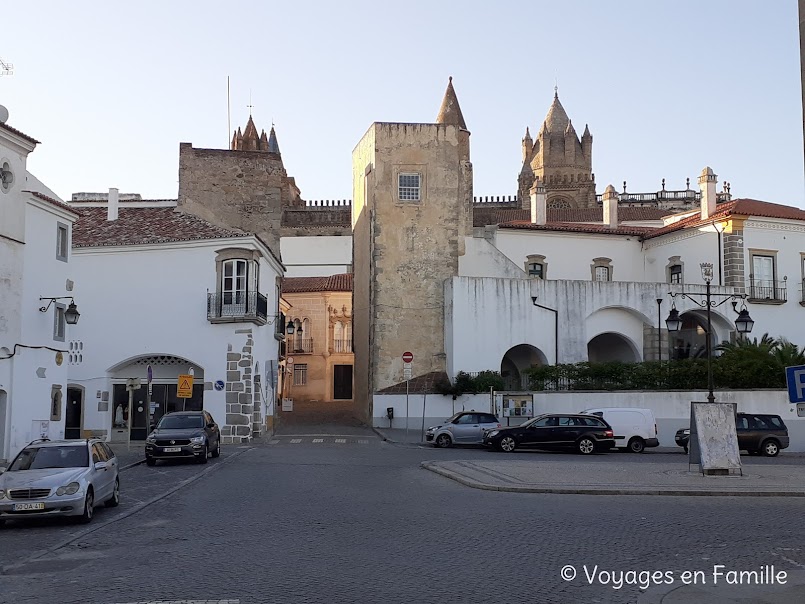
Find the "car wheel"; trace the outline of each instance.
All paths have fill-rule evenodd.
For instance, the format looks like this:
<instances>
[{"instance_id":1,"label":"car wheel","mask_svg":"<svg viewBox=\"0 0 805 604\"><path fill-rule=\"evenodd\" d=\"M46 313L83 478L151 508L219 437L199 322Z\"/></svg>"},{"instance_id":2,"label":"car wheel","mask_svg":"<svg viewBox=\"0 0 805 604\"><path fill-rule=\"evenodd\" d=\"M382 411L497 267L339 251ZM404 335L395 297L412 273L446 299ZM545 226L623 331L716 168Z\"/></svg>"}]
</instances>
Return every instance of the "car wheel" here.
<instances>
[{"instance_id":1,"label":"car wheel","mask_svg":"<svg viewBox=\"0 0 805 604\"><path fill-rule=\"evenodd\" d=\"M517 444L514 438L510 436L505 436L499 441L498 447L501 451L509 453L509 452L513 452L516 448Z\"/></svg>"},{"instance_id":2,"label":"car wheel","mask_svg":"<svg viewBox=\"0 0 805 604\"><path fill-rule=\"evenodd\" d=\"M761 450L763 455L767 457L774 457L778 455L780 450L779 444L776 440L770 439L763 443Z\"/></svg>"},{"instance_id":3,"label":"car wheel","mask_svg":"<svg viewBox=\"0 0 805 604\"><path fill-rule=\"evenodd\" d=\"M202 451L197 458L198 463L202 464L206 464L208 461L208 456L209 452L208 445L205 443L203 447Z\"/></svg>"},{"instance_id":4,"label":"car wheel","mask_svg":"<svg viewBox=\"0 0 805 604\"><path fill-rule=\"evenodd\" d=\"M105 507L109 508L113 508L118 506L120 502L120 487L119 478L116 478L115 481L112 495L105 503Z\"/></svg>"},{"instance_id":5,"label":"car wheel","mask_svg":"<svg viewBox=\"0 0 805 604\"><path fill-rule=\"evenodd\" d=\"M221 451L221 447L220 438L219 438L216 443L216 447L214 451L212 453L212 457L217 459L220 455Z\"/></svg>"},{"instance_id":6,"label":"car wheel","mask_svg":"<svg viewBox=\"0 0 805 604\"><path fill-rule=\"evenodd\" d=\"M82 514L79 518L79 522L82 524L86 524L92 521L94 513L94 496L91 487L87 492L84 503L84 509Z\"/></svg>"},{"instance_id":7,"label":"car wheel","mask_svg":"<svg viewBox=\"0 0 805 604\"><path fill-rule=\"evenodd\" d=\"M452 444L452 440L450 436L446 434L440 434L436 439L435 443L437 447L442 448L449 448Z\"/></svg>"},{"instance_id":8,"label":"car wheel","mask_svg":"<svg viewBox=\"0 0 805 604\"><path fill-rule=\"evenodd\" d=\"M152 457L146 457L146 465L150 467L152 467L156 465L156 459L155 459Z\"/></svg>"},{"instance_id":9,"label":"car wheel","mask_svg":"<svg viewBox=\"0 0 805 604\"><path fill-rule=\"evenodd\" d=\"M586 455L592 454L595 450L595 444L593 440L586 437L581 439L577 443L577 449L581 454Z\"/></svg>"},{"instance_id":10,"label":"car wheel","mask_svg":"<svg viewBox=\"0 0 805 604\"><path fill-rule=\"evenodd\" d=\"M643 439L639 437L633 437L628 444L628 448L630 452L635 453L642 453L645 449L645 443Z\"/></svg>"}]
</instances>

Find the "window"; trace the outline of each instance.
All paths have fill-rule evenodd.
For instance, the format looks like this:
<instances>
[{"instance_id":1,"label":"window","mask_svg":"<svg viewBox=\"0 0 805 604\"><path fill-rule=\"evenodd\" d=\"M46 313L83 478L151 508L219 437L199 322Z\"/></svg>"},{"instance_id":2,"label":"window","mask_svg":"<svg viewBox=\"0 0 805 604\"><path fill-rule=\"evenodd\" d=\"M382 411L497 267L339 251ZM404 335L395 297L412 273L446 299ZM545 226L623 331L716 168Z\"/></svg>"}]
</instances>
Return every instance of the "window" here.
<instances>
[{"instance_id":1,"label":"window","mask_svg":"<svg viewBox=\"0 0 805 604\"><path fill-rule=\"evenodd\" d=\"M752 260L753 265L752 268L755 283L760 287L769 287L773 285L774 277L774 256L760 255L753 255Z\"/></svg>"},{"instance_id":2,"label":"window","mask_svg":"<svg viewBox=\"0 0 805 604\"><path fill-rule=\"evenodd\" d=\"M58 222L57 227L57 236L56 257L58 260L66 262L68 260L69 238L69 233L67 225Z\"/></svg>"},{"instance_id":3,"label":"window","mask_svg":"<svg viewBox=\"0 0 805 604\"><path fill-rule=\"evenodd\" d=\"M547 267L546 256L538 254L531 254L526 257L525 266L525 270L529 277L533 278L546 279Z\"/></svg>"},{"instance_id":4,"label":"window","mask_svg":"<svg viewBox=\"0 0 805 604\"><path fill-rule=\"evenodd\" d=\"M591 267L592 279L597 282L612 281L612 260L608 258L601 257L597 258L594 258Z\"/></svg>"},{"instance_id":5,"label":"window","mask_svg":"<svg viewBox=\"0 0 805 604\"><path fill-rule=\"evenodd\" d=\"M787 300L785 279L781 282L777 282L776 264L777 252L769 250L750 250L751 265L750 282L750 299L756 302L763 301L770 303L783 303Z\"/></svg>"},{"instance_id":6,"label":"window","mask_svg":"<svg viewBox=\"0 0 805 604\"><path fill-rule=\"evenodd\" d=\"M543 264L536 262L528 264L528 275L531 277L543 279L545 277L543 272L544 268Z\"/></svg>"},{"instance_id":7,"label":"window","mask_svg":"<svg viewBox=\"0 0 805 604\"><path fill-rule=\"evenodd\" d=\"M609 268L605 266L595 266L594 279L596 281L609 281Z\"/></svg>"},{"instance_id":8,"label":"window","mask_svg":"<svg viewBox=\"0 0 805 604\"><path fill-rule=\"evenodd\" d=\"M223 302L225 305L234 304L244 304L247 292L247 261L242 259L227 260L223 264L223 277L222 286Z\"/></svg>"},{"instance_id":9,"label":"window","mask_svg":"<svg viewBox=\"0 0 805 604\"><path fill-rule=\"evenodd\" d=\"M306 385L307 381L307 364L294 364L294 385Z\"/></svg>"},{"instance_id":10,"label":"window","mask_svg":"<svg viewBox=\"0 0 805 604\"><path fill-rule=\"evenodd\" d=\"M6 161L0 161L0 190L5 193L9 191L14 181L14 174L9 163Z\"/></svg>"},{"instance_id":11,"label":"window","mask_svg":"<svg viewBox=\"0 0 805 604\"><path fill-rule=\"evenodd\" d=\"M57 341L65 341L65 333L66 329L65 312L66 308L64 304L54 303L54 324L53 339Z\"/></svg>"},{"instance_id":12,"label":"window","mask_svg":"<svg viewBox=\"0 0 805 604\"><path fill-rule=\"evenodd\" d=\"M682 284L682 266L677 264L669 267L669 282L672 284Z\"/></svg>"},{"instance_id":13,"label":"window","mask_svg":"<svg viewBox=\"0 0 805 604\"><path fill-rule=\"evenodd\" d=\"M419 173L400 173L398 176L398 197L400 201L420 201L420 191L421 177Z\"/></svg>"},{"instance_id":14,"label":"window","mask_svg":"<svg viewBox=\"0 0 805 604\"><path fill-rule=\"evenodd\" d=\"M467 414L458 418L455 422L457 424L464 425L468 425L475 424L479 423L476 414Z\"/></svg>"}]
</instances>

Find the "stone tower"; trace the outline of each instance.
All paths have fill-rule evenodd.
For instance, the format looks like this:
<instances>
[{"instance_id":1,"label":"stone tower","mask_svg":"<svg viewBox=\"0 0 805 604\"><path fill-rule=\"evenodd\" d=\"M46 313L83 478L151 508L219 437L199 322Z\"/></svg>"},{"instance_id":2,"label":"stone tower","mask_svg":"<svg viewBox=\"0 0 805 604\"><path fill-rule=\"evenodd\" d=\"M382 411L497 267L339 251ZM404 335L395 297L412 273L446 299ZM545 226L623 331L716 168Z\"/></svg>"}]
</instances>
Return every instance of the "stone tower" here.
<instances>
[{"instance_id":1,"label":"stone tower","mask_svg":"<svg viewBox=\"0 0 805 604\"><path fill-rule=\"evenodd\" d=\"M586 125L580 140L572 123L559 100L557 91L551 106L535 140L532 139L528 127L522 140L523 164L518 180L518 197L524 210L529 207L531 187L538 178L546 188L548 207L559 208L573 208L596 207L596 200L594 176L592 172L592 146L593 138Z\"/></svg>"},{"instance_id":2,"label":"stone tower","mask_svg":"<svg viewBox=\"0 0 805 604\"><path fill-rule=\"evenodd\" d=\"M355 401L359 411L371 417L372 393L403 380L402 352L409 351L414 354L413 377L446 370L444 338L444 281L458 274L459 257L464 254L464 241L472 232L472 170L468 131L451 81L448 85L435 123L374 123L353 151L353 199L352 210L354 275L353 306L355 366Z\"/></svg>"},{"instance_id":3,"label":"stone tower","mask_svg":"<svg viewBox=\"0 0 805 604\"><path fill-rule=\"evenodd\" d=\"M193 148L192 143L180 143L178 210L191 212L213 223L256 233L278 254L280 249L279 241L283 208L305 205L293 178L288 176L283 164L274 127L267 136L264 130L260 135L250 115L243 133L239 127L234 133L229 150Z\"/></svg>"}]
</instances>

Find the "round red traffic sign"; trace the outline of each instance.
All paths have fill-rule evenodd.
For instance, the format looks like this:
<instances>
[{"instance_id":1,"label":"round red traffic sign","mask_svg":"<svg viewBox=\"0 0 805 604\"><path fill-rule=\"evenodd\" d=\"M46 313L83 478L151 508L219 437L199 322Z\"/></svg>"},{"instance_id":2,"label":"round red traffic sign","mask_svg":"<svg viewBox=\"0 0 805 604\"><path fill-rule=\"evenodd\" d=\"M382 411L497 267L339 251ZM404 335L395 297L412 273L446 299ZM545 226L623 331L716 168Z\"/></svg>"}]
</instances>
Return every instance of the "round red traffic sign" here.
<instances>
[{"instance_id":1,"label":"round red traffic sign","mask_svg":"<svg viewBox=\"0 0 805 604\"><path fill-rule=\"evenodd\" d=\"M402 356L403 361L406 363L411 363L413 360L413 354L410 352L404 352Z\"/></svg>"}]
</instances>

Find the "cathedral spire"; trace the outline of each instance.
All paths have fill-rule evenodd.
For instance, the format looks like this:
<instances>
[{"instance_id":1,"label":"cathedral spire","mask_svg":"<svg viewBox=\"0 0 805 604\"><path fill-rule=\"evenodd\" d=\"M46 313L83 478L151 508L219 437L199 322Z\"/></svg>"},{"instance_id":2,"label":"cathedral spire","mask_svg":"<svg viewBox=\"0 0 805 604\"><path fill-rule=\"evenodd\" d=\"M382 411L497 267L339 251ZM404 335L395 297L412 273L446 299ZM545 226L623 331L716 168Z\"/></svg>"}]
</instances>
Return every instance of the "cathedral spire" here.
<instances>
[{"instance_id":1,"label":"cathedral spire","mask_svg":"<svg viewBox=\"0 0 805 604\"><path fill-rule=\"evenodd\" d=\"M558 97L558 91L555 91L555 96L546 116L545 121L547 128L550 132L563 133L566 129L570 120Z\"/></svg>"},{"instance_id":2,"label":"cathedral spire","mask_svg":"<svg viewBox=\"0 0 805 604\"><path fill-rule=\"evenodd\" d=\"M273 153L280 154L280 150L278 144L277 138L273 124L269 136L268 141L268 145L267 150Z\"/></svg>"},{"instance_id":3,"label":"cathedral spire","mask_svg":"<svg viewBox=\"0 0 805 604\"><path fill-rule=\"evenodd\" d=\"M465 130L467 129L452 82L452 77L451 75L436 121L437 124L445 124L456 125Z\"/></svg>"}]
</instances>

